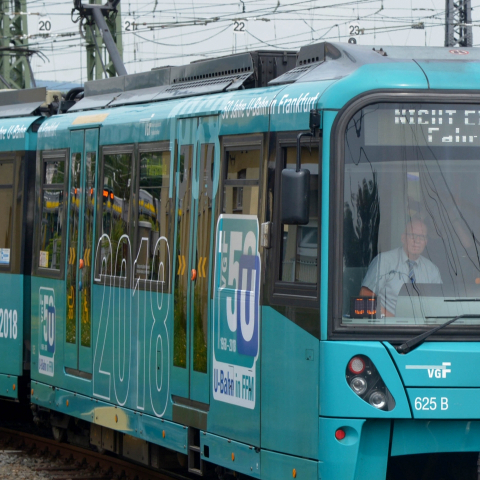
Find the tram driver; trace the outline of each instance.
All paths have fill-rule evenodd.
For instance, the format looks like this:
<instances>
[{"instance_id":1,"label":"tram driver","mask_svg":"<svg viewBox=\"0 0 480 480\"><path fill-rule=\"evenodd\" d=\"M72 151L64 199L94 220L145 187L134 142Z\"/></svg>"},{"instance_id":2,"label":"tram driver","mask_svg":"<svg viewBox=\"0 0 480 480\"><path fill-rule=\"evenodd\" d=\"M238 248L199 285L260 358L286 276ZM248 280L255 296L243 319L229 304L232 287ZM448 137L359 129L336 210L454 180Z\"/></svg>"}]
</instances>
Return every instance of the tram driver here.
<instances>
[{"instance_id":1,"label":"tram driver","mask_svg":"<svg viewBox=\"0 0 480 480\"><path fill-rule=\"evenodd\" d=\"M397 298L402 287L406 283L423 283L438 284L442 283L440 272L436 265L428 259L421 255L427 244L427 227L421 219L412 219L406 226L405 230L401 237L402 247L378 254L372 261L362 282L360 296L367 297L377 297L380 302L382 316L394 317L396 308Z\"/></svg>"}]
</instances>

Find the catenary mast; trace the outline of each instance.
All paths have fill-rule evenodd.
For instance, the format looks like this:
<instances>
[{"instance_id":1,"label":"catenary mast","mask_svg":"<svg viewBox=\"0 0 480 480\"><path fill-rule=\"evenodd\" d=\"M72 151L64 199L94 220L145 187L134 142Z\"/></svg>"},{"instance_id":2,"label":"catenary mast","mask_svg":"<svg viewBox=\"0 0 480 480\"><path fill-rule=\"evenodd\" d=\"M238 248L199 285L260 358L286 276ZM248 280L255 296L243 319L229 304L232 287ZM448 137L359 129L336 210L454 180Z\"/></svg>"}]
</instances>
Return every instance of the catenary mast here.
<instances>
[{"instance_id":1,"label":"catenary mast","mask_svg":"<svg viewBox=\"0 0 480 480\"><path fill-rule=\"evenodd\" d=\"M21 89L34 87L35 85L30 64L30 56L35 52L28 49L28 32L26 6L26 0L0 0L0 49L1 53L0 58L0 89Z\"/></svg>"},{"instance_id":2,"label":"catenary mast","mask_svg":"<svg viewBox=\"0 0 480 480\"><path fill-rule=\"evenodd\" d=\"M472 25L471 16L471 0L446 0L445 27L445 47L471 47L473 44Z\"/></svg>"}]
</instances>

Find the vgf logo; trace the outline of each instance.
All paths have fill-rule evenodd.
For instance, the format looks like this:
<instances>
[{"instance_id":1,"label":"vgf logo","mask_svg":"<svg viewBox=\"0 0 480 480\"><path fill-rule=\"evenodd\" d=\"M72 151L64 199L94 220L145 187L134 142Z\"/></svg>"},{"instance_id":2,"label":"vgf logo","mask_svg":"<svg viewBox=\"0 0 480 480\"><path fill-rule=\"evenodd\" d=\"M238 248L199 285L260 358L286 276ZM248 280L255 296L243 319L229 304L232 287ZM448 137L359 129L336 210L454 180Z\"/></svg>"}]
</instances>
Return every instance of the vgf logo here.
<instances>
[{"instance_id":1,"label":"vgf logo","mask_svg":"<svg viewBox=\"0 0 480 480\"><path fill-rule=\"evenodd\" d=\"M427 370L429 378L446 378L448 373L451 373L451 369L446 367L451 367L451 362L442 362L442 365L406 365L405 368L408 369L423 370Z\"/></svg>"}]
</instances>

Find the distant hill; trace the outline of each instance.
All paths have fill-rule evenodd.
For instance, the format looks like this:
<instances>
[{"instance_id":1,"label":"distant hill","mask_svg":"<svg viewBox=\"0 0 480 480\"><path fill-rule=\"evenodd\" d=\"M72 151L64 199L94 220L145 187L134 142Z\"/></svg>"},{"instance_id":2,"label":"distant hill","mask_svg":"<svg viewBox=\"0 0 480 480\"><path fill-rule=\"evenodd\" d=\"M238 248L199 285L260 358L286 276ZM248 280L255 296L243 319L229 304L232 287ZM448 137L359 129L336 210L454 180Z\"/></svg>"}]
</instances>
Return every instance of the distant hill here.
<instances>
[{"instance_id":1,"label":"distant hill","mask_svg":"<svg viewBox=\"0 0 480 480\"><path fill-rule=\"evenodd\" d=\"M36 80L37 87L45 87L49 90L59 90L62 92L67 92L73 88L81 87L84 86L78 83L66 82L53 81L43 80Z\"/></svg>"}]
</instances>

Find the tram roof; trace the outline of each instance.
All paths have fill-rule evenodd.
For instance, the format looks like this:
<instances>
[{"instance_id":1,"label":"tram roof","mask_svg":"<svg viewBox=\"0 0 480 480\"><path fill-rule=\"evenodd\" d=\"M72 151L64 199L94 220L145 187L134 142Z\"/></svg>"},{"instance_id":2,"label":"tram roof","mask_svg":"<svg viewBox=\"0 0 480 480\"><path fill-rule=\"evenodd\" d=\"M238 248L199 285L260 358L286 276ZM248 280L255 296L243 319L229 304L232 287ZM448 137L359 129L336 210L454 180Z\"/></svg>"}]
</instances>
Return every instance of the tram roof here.
<instances>
[{"instance_id":1,"label":"tram roof","mask_svg":"<svg viewBox=\"0 0 480 480\"><path fill-rule=\"evenodd\" d=\"M66 114L51 117L44 122L39 131L39 144L48 149L66 143L71 128L89 128L101 125L101 145L158 141L175 138L176 118L203 115L219 115L219 135L273 131L286 131L308 129L309 109L314 108L339 110L358 95L377 90L479 89L480 81L480 53L476 48L459 53L447 48L401 47L371 47L347 44L323 43L302 48L296 56L296 67L273 79L265 87L236 90L223 88L210 94L174 97L166 101L146 100L156 92L165 92L168 85L145 87L146 81L142 80L144 89L123 91L117 89L128 80L113 79L117 92L104 93L109 81L102 82L102 94L88 96ZM121 95L131 99L122 106ZM85 101L94 102L83 106L89 107L82 111L82 105ZM143 101L133 102L135 96ZM87 93L95 93L92 89L87 89Z\"/></svg>"},{"instance_id":2,"label":"tram roof","mask_svg":"<svg viewBox=\"0 0 480 480\"><path fill-rule=\"evenodd\" d=\"M203 115L219 115L220 135L231 134L308 129L309 109L314 108L339 110L358 95L371 91L400 89L407 90L449 89L478 91L480 83L480 51L474 48L460 49L437 47L378 47L333 43L323 43L303 47L295 56L295 66L287 71L291 56L291 51L285 58L280 54L271 57L269 52L257 52L257 57L242 56L243 67L235 74L232 63L229 70L221 70L221 63L213 62L209 68L239 77L240 81L220 75L215 79L213 93L199 94L205 86L204 78L191 80L195 70L172 72L171 66L168 74L159 70L136 75L102 81L86 88L87 96L66 114L51 116L40 125L38 140L41 148L64 148L68 143L69 133L71 129L101 126L101 145L124 143L159 141L175 138L176 118ZM280 75L264 76L264 87L237 89L233 85L252 81L241 70L253 65L250 76L256 76L261 61L285 61L285 71ZM163 76L175 79L176 95L166 98L166 92L172 83L148 87L149 82L156 82ZM187 89L182 92L182 78L186 79ZM207 65L203 65L203 75L208 75Z\"/></svg>"},{"instance_id":3,"label":"tram roof","mask_svg":"<svg viewBox=\"0 0 480 480\"><path fill-rule=\"evenodd\" d=\"M397 63L415 63L422 68L423 64L449 64L452 71L458 70L463 63L480 63L480 50L473 48L460 49L444 47L365 46L356 44L329 43L324 42L319 44L309 45L301 48L297 56L297 64L295 68L271 81L268 85L302 82L318 81L328 79L338 79L349 75L356 70L366 65L380 64L387 68Z\"/></svg>"},{"instance_id":4,"label":"tram roof","mask_svg":"<svg viewBox=\"0 0 480 480\"><path fill-rule=\"evenodd\" d=\"M143 73L89 82L85 86L85 98L76 104L70 111L86 110L132 104L147 103L185 97L189 97L254 88L342 78L365 65L380 64L387 66L400 62L413 62L422 68L422 64L447 62L452 64L452 69L456 70L455 65L480 62L480 52L475 48L422 47L374 46L323 42L303 47L297 52L287 51L257 51L195 62L188 65L176 67L164 67Z\"/></svg>"}]
</instances>

